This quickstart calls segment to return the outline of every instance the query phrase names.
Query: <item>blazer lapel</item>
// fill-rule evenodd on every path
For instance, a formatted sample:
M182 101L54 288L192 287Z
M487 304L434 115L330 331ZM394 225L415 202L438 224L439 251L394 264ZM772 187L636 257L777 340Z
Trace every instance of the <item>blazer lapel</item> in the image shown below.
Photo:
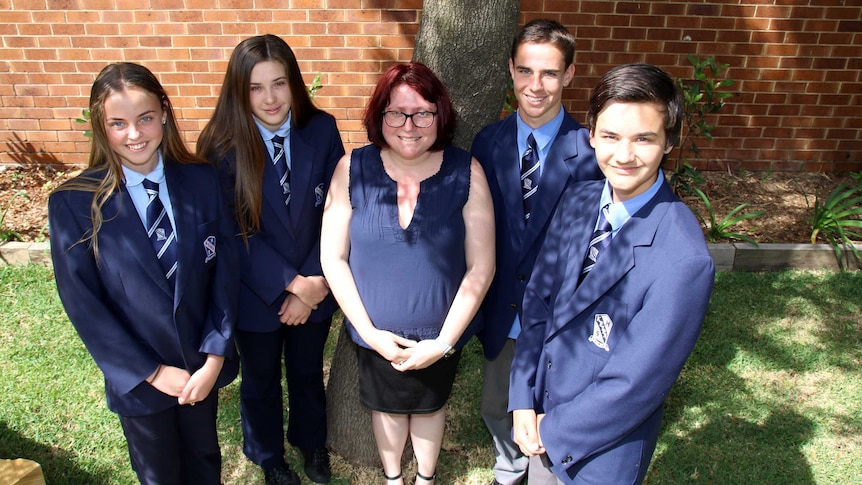
M521 255L525 255L550 219L562 193L574 173L568 165L575 162L577 155L577 142L573 122L570 117L566 116L558 134L554 140L546 158L543 163L537 198L533 208L530 221L527 225L521 248Z
M184 288L188 281L188 272L193 262L197 226L195 212L195 195L191 189L195 185L185 183L183 171L179 169L176 163L165 161L164 165L165 175L169 190L175 225L175 230L177 234L177 251L178 265L176 283L176 296L173 301L176 306L181 300Z
M602 297L630 271L635 267L634 247L648 246L652 244L659 223L664 216L667 205L661 204L669 199L667 183L663 183L659 192L626 223L614 237L609 247L600 257L595 267L578 287L577 282L588 241L582 241L580 249L572 247L573 252L568 256L579 262L572 264L578 268L578 272L568 271L565 276L566 280L563 286L570 296L569 304L562 306L559 312L555 312L554 327L548 334L550 338L579 314ZM588 226L581 228L588 234L592 233L596 217L594 216ZM561 288L561 295L568 294ZM593 208L598 211L597 201Z
M499 131L500 136L495 137L496 144L493 155L495 174L505 208L503 209L509 230L509 236L512 240L512 247L521 247L525 226L523 215L523 203L522 190L520 184L520 162L517 145L517 126L516 119L517 113L506 118L505 125Z
M289 219L288 211L285 206L282 188L279 184L277 173L273 165L271 156L269 155L268 150L264 149L266 156L266 161L264 169L262 185L262 192L264 200L271 206L282 225L290 231L292 228ZM291 203L293 205L293 196Z
M316 190L311 185L312 165L311 161L315 159L313 146L309 144L300 136L300 132L295 127L291 130L290 141L291 167L290 176L291 184L291 201L288 207L290 216L291 227L302 227L301 220L304 210L304 206L309 198L306 190Z
M149 276L159 288L163 290L172 299L173 294L140 217L137 212L135 206L124 185L121 185L120 192L109 199L103 207L102 211L107 221L102 230L110 229L114 236L123 242L127 252L139 262L141 270ZM116 213L116 217L110 216Z

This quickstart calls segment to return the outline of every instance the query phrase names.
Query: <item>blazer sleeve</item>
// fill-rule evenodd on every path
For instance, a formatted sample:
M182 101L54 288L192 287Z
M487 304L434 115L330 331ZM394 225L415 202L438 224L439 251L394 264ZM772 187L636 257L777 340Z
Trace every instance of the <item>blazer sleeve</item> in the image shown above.
M127 393L140 384L161 364L157 354L135 334L118 310L109 306L109 298L93 254L88 243L78 241L93 229L89 221L89 206L77 205L77 213L69 203L69 199L80 194L72 191L62 191L52 195L49 199L50 248L57 287L62 302L68 316L84 344L108 382L122 394Z
M548 412L540 427L540 435L552 462L559 467L562 460L570 466L585 458L609 449L638 427L661 406L693 348L700 332L714 281L714 265L709 255L696 254L680 260L667 259L662 271L647 276L653 281L645 291L641 307L637 309L607 362L585 389L568 402L560 403Z

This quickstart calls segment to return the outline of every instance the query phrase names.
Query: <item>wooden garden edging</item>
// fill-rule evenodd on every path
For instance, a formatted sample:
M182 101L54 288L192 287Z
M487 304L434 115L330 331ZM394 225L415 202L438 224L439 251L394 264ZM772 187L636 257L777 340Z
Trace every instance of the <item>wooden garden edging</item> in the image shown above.
M791 268L802 269L839 269L832 246L826 244L760 244L759 248L746 243L720 243L708 245L718 271L774 271ZM10 265L35 264L51 265L48 241L32 243L10 242L0 244L0 266ZM852 261L852 254L847 268L860 269L862 266ZM862 245L856 245L857 251L862 251Z

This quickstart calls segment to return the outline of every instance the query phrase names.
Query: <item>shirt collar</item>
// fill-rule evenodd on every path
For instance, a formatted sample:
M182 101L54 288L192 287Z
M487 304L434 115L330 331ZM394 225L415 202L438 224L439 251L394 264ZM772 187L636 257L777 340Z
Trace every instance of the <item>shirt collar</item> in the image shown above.
M271 131L263 126L257 117L252 116L259 132L264 140L269 141L276 135L282 136L285 140L289 138L292 116L292 109L289 113L287 118L281 126L274 132Z
M600 201L599 210L609 203L608 215L608 219L613 229L614 234L635 214L655 196L659 190L664 179L662 172L660 170L657 175L656 180L645 192L621 203L612 203L611 187L606 179Z
M532 133L536 141L537 147L540 153L545 153L551 143L558 133L563 121L565 114L564 109L560 105L560 110L556 116L540 127L533 129L522 120L519 113L516 115L519 146L523 146L526 150L528 136Z
M164 182L165 178L163 160L161 150L158 150L158 161L156 166L149 174L142 174L136 171L130 169L123 165L122 168L126 186L135 186L141 184L145 178L153 182L160 184Z

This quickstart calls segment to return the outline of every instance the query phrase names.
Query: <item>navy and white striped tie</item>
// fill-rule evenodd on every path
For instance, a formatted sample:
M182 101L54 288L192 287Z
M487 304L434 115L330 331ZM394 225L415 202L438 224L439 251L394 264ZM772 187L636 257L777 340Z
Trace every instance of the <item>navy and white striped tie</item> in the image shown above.
M177 267L176 242L176 236L165 208L159 197L159 184L144 178L143 184L149 197L146 211L147 225L147 232L166 277L171 286L174 286Z
M601 208L598 223L596 229L592 235L584 261L581 276L580 274L579 283L593 269L600 254L607 249L611 241L612 227L608 220L607 215L609 204L607 204Z
M282 188L285 205L286 207L289 203L291 198L290 183L290 171L287 166L284 145L284 137L277 135L272 138L272 142L274 147L273 163L279 178L279 183Z
M529 220L533 203L538 185L539 179L539 160L535 138L532 133L528 137L527 141L528 147L524 154L521 163L521 181L524 210L524 221Z

